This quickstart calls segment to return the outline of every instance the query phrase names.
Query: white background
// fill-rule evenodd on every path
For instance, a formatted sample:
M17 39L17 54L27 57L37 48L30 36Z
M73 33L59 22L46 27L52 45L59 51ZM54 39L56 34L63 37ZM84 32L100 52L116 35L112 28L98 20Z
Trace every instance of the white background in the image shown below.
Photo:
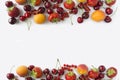
M120 70L119 56L120 52L120 9L118 4L120 0L117 0L117 2L115 6L115 9L118 5L118 9L114 16L112 16L112 22L108 24L104 22L97 23L92 21L91 19L87 20L82 24L78 24L76 21L77 16L73 16L73 21L74 25L70 25L70 20L68 19L62 22L55 24L57 23L51 23L47 22L44 24L38 25L33 22L32 23L31 29L29 32L27 29L27 24L23 22L24 23L20 22L21 23L14 25L10 25L8 22L8 17L6 9L7 10L4 4L6 0L1 0L0 3L0 79L7 80L6 77L6 73L10 71L10 69L14 64L15 66L22 65L27 65L32 64L37 65L43 68L43 67L47 67L51 68L54 67L57 59L58 57L63 65L64 63L73 64L79 64L83 63L89 65L94 65L99 66L97 65L103 64L107 66L107 67L111 66L115 66L116 67ZM32 19L33 18L29 19L32 20Z

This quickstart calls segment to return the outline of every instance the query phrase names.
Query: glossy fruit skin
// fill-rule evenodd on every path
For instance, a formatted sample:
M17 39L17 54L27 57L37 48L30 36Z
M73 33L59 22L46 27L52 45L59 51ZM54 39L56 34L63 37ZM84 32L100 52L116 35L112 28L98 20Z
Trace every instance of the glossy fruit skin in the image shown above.
M73 1L70 3L69 4L66 0L64 3L64 7L67 9L71 9L70 10L74 8L75 4L75 2Z
M106 16L104 20L106 23L110 23L112 20L110 16Z
M45 8L43 7L39 7L38 10L39 13L44 13L45 12Z
M35 80L31 77L26 77L25 80Z
M12 7L13 6L13 2L11 1L6 1L5 3L6 7Z
M110 15L111 13L112 15L113 11L111 8L106 8L105 10L106 14Z
M89 78L94 79L98 77L99 76L99 72L98 71L90 70L88 73Z
M100 65L98 68L99 72L104 72L106 69L104 65Z
M13 18L8 19L8 22L13 25L14 24L17 22L16 18L12 17Z
M58 70L54 68L53 70L52 68L52 74L56 75L58 72Z
M36 66L32 65L29 65L28 68L31 72L32 70L32 69Z
M32 71L36 72L35 73L35 78L39 78L42 77L43 73L42 74L42 69L39 67L34 67Z
M15 77L13 73L7 73L6 77L9 79L11 79L15 78Z
M51 22L57 22L61 19L60 18L58 13L53 13L49 15L48 20Z
M105 0L106 5L111 6L115 4L116 2L116 0Z
M25 16L21 16L18 18L22 21L25 21L26 19L26 17Z
M78 23L82 23L83 22L83 18L82 17L78 17L77 20Z
M96 6L99 0L87 0L87 1L88 6L92 6L90 7Z
M65 73L65 79L68 80L76 80L76 74L70 71L70 73L69 71L66 75Z
M82 15L83 20L84 19L88 19L89 17L89 12L84 12Z
M107 77L112 78L114 78L117 74L117 69L115 67L112 67L108 68L106 72L107 74L106 73Z
M26 11L31 11L32 8L31 5L26 5L22 8Z
M20 15L20 11L17 7L13 7L12 9L8 11L8 15L11 17L18 17Z

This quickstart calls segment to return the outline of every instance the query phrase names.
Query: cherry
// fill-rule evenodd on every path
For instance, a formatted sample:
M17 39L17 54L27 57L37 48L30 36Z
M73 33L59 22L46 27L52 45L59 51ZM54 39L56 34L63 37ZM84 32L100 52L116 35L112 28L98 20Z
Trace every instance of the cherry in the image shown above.
M113 10L112 9L108 7L108 8L105 9L106 14L110 15L111 13L112 15Z
M45 4L45 8L49 8L53 5L49 2L45 2L44 6Z
M57 69L52 69L52 74L56 75L58 73Z
M99 72L104 72L106 69L104 65L100 65L98 68Z
M53 13L53 9L49 8L48 10L47 8L47 12L48 14L52 14Z
M83 20L84 19L88 19L89 17L89 12L84 12L82 15Z
M27 18L31 17L31 13L29 12L27 12L23 15Z
M43 70L43 73L46 75L50 73L50 70L47 68Z
M45 8L43 7L39 7L38 10L39 13L44 13L45 12Z
M6 77L9 79L14 79L15 77L16 76L12 73L7 73Z
M64 1L62 0L57 0L57 4L62 3Z
M59 69L58 72L59 75L63 75L64 74L64 70L63 69Z
M31 77L26 77L25 80L33 80L33 78Z
M103 6L103 1L99 0L97 4L99 6Z
M8 22L13 25L14 24L17 22L17 19L13 17L9 19L8 18Z
M103 73L99 73L98 77L102 79L103 77L104 79L105 74Z
M71 13L76 14L78 13L78 8L73 8L71 11Z
M107 16L106 16L104 20L107 24L108 23L112 21L111 17Z
M83 9L83 5L85 5L81 2L78 4L78 8Z
M56 0L51 0L51 2L56 2Z
M100 8L101 7L97 5L93 7L95 11L96 10L99 10Z
M51 74L47 74L46 76L46 80L53 80L53 75Z
M26 17L25 16L21 16L18 18L22 21L25 21L26 19Z
M31 5L24 5L23 9L26 11L31 11L32 8Z
M32 65L29 65L28 68L31 72L32 70L32 69L36 66Z
M6 7L12 7L13 6L13 2L11 1L6 1L5 3Z
M58 7L57 9L57 13L62 14L63 14L64 10L62 7Z

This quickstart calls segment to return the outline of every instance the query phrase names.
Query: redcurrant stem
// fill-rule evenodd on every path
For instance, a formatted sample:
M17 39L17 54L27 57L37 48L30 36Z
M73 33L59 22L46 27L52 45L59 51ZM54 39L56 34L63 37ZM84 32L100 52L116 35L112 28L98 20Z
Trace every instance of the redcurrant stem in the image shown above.
M15 66L14 64L10 69L10 74Z

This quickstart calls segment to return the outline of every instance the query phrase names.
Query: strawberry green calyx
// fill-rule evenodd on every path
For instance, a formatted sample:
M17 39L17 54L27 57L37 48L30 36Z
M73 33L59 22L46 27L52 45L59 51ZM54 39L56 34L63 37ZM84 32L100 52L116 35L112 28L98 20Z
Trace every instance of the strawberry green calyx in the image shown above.
M70 4L74 1L71 0L66 0L67 3Z
M34 78L36 78L37 72L33 71L30 73L30 77L31 76Z
M107 74L110 76L116 73L114 69L109 69L111 70L108 70Z
M112 2L112 0L106 0L106 1L108 4Z
M61 20L58 18L54 18L53 17L52 22L59 22Z
M14 7L14 6L7 8L8 11L12 11Z
M73 76L75 74L71 71L69 71L68 74L68 76Z
M30 0L31 5L34 6L36 2L36 0Z
M98 72L98 69L92 65L93 68L91 69L95 72Z

